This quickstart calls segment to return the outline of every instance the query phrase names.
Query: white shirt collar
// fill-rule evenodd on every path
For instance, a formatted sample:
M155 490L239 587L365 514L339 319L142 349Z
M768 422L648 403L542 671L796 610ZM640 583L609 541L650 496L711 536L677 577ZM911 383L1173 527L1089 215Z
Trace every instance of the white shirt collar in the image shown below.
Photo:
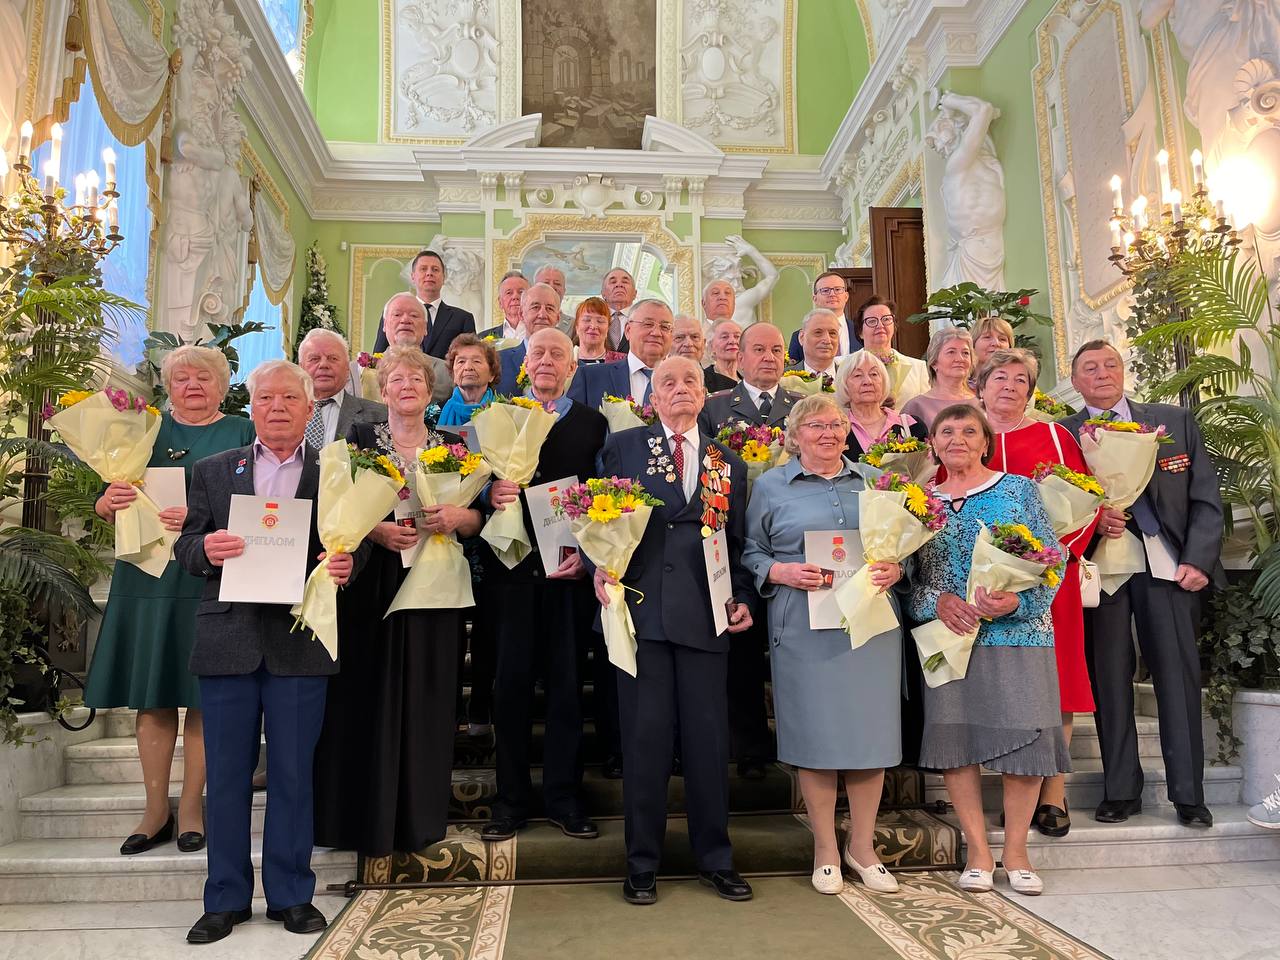
M252 449L255 462L265 457L281 466L302 458L305 445L305 437L301 440L292 454L284 460L278 460L275 454L260 439L255 437L252 445Z
M761 394L766 392L754 386L744 379L741 382L747 391L750 398L758 408ZM769 392L771 397L771 402L777 399L778 387L776 386Z
M1102 408L1086 405L1086 409L1092 419L1107 410L1114 410L1118 418L1123 421L1132 421L1133 419L1127 396L1122 395L1121 399L1113 406L1109 408Z
M831 376L834 380L836 368L834 361L832 363L830 367L824 370L818 370L813 368L806 360L803 365L803 369L808 372L821 375Z
M524 334L524 326L522 322L518 327L512 328L504 316L502 327L502 338L507 339L513 338L522 340L525 339Z
M344 396L347 392L346 385L345 387L332 397L326 399L332 401L332 408L336 410L340 410ZM315 401L317 405L322 402L319 398ZM348 384L351 382L349 377Z
M696 423L682 435L685 439L686 443L694 447L696 452L698 441L698 428ZM674 431L664 422L659 421L669 444L675 435Z
M433 318L436 316L442 303L442 297L438 297L433 301L424 301L419 296L419 302L423 304L426 308L428 305L431 309L431 314Z
M628 369L629 375L633 375L642 369L652 370L643 361L632 352L629 352L627 356L628 362Z

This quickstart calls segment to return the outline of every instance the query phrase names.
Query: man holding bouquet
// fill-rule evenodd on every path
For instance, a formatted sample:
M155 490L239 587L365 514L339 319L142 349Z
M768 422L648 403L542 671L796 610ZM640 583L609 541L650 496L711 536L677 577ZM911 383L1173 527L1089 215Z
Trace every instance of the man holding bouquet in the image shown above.
M1110 596L1104 590L1099 607L1085 611L1086 653L1095 696L1105 780L1105 797L1094 815L1099 822L1118 823L1141 811L1143 778L1138 752L1132 683L1136 664L1132 638L1135 631L1155 689L1169 795L1182 825L1212 826L1213 817L1204 803L1200 676L1196 631L1200 592L1219 568L1224 516L1217 479L1192 412L1176 405L1135 403L1124 395L1125 367L1120 353L1105 339L1085 343L1072 358L1072 383L1084 398L1087 409L1060 422L1077 435L1089 418L1162 427L1172 442L1160 445L1153 477L1128 514L1106 507L1098 525L1098 536L1117 540L1130 531L1145 543L1146 569L1133 575Z
M580 649L590 635L594 606L579 552L569 550L555 566L547 563L536 548L512 568L496 562L485 565L490 599L503 614L497 620L497 657L494 704L497 762L497 790L492 819L481 829L484 840L507 840L526 825L534 796L530 773L534 686L541 666L546 685L546 727L542 785L546 818L570 837L586 839L598 836L597 826L581 811L582 762L580 754L582 731ZM536 330L528 338L525 367L529 380L529 395L557 418L540 449L534 486L572 476L581 481L592 475L608 429L602 414L564 396L565 387L576 366L570 339L550 325ZM529 507L516 482L498 479L489 487L491 509L523 510L526 531L535 529ZM596 703L603 738L609 740L609 715L616 717L616 704L606 695L598 695ZM555 299L552 289L536 284L527 291L530 298L543 288Z
M730 636L751 628L751 576L740 561L745 540L746 465L697 426L705 395L701 368L688 358L672 357L656 365L651 399L659 417L658 423L609 435L600 454L598 476L632 478L663 502L654 508L642 538L620 583L644 599L629 602L636 640L636 675L617 671L623 747L627 866L623 897L634 904L653 904L667 817L667 792L678 715L691 842L701 881L729 900L750 900L752 889L734 869L728 830L729 795L727 773L729 742L726 691ZM727 608L728 631L718 633L708 591L703 538L725 530L733 596ZM594 571L597 600L608 605L605 583L618 581L599 567Z

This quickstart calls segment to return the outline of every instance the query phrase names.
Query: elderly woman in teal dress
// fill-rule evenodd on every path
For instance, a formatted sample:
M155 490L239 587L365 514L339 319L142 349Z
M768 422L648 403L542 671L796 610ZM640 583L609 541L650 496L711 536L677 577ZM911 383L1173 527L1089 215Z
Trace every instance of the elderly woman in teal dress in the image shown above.
M1012 889L1027 896L1042 893L1043 883L1030 864L1026 839L1043 778L1070 771L1069 755L1061 724L1051 605L1056 588L1044 585L1016 593L978 589L974 603L965 602L972 549L983 524L1022 523L1046 545L1057 540L1033 480L988 469L983 461L990 456L994 435L981 411L962 403L941 410L930 429L933 447L947 474L936 493L950 506L945 528L918 552L907 612L919 622L937 619L958 636L979 630L965 677L924 690L925 723L919 765L942 770L966 840L968 863L957 884L966 891L992 890L995 862L988 843L982 802L981 765L1002 774L1005 832L1002 859Z
M158 579L127 563L117 561L86 684L85 704L100 708L126 707L137 709L136 734L143 775L146 804L136 831L121 846L122 855L138 854L174 837L175 823L169 804L169 783L177 736L179 707L187 709L183 731L183 784L177 812L178 848L191 853L204 847L202 800L205 770L198 683L188 670L197 607L205 584L171 560ZM229 387L230 367L218 349L186 345L166 355L160 376L171 401L154 444L150 467L182 467L189 485L193 466L199 459L251 443L255 433L247 418L223 415L219 409ZM99 516L108 523L138 495L131 485L119 482L108 485L94 507ZM186 507L169 507L159 514L167 529L180 532Z
M831 395L819 394L798 401L787 419L787 445L794 459L765 473L754 485L747 511L747 539L743 558L769 608L768 627L779 760L796 766L814 837L813 887L823 894L837 894L843 887L835 824L836 793L841 770L850 803L851 828L842 857L869 889L891 893L899 887L875 854L874 833L885 768L899 764L902 752L900 707L902 640L900 628L879 634L855 651L845 630L810 628L807 593L823 588L822 567L805 559L805 532L857 530L859 492L874 469L855 465L843 456L850 419ZM897 563L874 563L871 582L885 590L900 581L903 572Z

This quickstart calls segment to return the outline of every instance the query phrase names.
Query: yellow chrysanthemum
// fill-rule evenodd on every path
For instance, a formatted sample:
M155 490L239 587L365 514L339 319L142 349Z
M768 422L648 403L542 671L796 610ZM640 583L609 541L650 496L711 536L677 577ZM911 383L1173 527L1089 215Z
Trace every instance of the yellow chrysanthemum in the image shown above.
M84 400L93 395L93 391L74 390L63 393L58 399L57 404L61 407L70 407Z
M872 466L877 468L881 467L882 459L879 455L869 453L864 455L863 459Z
M624 494L618 503L619 510L633 511L644 502L632 494Z
M472 453L466 456L461 465L459 472L461 476L469 476L479 467L483 460L482 454Z
M749 440L744 443L740 453L741 458L746 462L767 462L770 458L768 447L755 440Z
M595 522L606 522L616 519L621 516L621 510L612 497L606 494L593 496L592 505L587 512L588 518Z
M927 514L928 507L926 494L918 485L912 484L906 485L906 506L909 511L915 515L923 517Z
M1047 585L1051 587L1055 587L1060 583L1060 578L1056 570L1052 568L1046 571L1044 579Z
M1010 526L1010 531L1023 537L1033 551L1039 551L1043 549L1043 544L1025 524L1014 524Z
M395 465L389 458L384 455L377 456L377 462L384 470L390 478L399 483L405 482L403 476Z
M430 466L444 462L450 454L445 446L436 446L422 450L419 456L419 460L423 465Z
M510 402L514 405L528 409L542 409L542 405L537 401L524 397L511 397Z
M146 411L151 414L158 417L161 415L159 410L153 406L149 405L146 407Z

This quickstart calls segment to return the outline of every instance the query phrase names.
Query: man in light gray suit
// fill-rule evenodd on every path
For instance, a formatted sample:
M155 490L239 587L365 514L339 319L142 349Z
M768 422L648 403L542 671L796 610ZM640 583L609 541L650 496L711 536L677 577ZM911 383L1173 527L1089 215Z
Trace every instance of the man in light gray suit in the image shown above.
M223 563L244 553L245 540L227 530L233 495L310 499L313 507L306 565L312 569L324 554L314 520L319 479L317 452L303 440L313 409L311 379L301 368L285 360L262 363L247 378L256 437L254 444L208 457L195 465L183 531L174 547L176 560L191 574L205 579L189 666L200 681L207 769L208 876L204 892L204 913L187 934L190 943L212 943L229 935L235 925L250 919L254 889L251 856L251 780L264 727L270 746L268 756L267 819L262 844L262 872L268 919L279 921L292 933L312 934L326 927L326 919L312 904L316 877L310 866L313 838L312 760L323 718L328 676L339 667L307 630L295 630L289 603L226 602L219 599ZM345 585L363 565L369 548L364 544L353 554L334 554L328 568L335 582Z
M306 428L306 441L317 450L336 439L345 438L353 423L377 423L388 419L385 405L345 391L350 380L349 347L345 338L335 331L321 328L313 328L298 346L298 363L312 378L315 396L315 408Z
M1143 782L1134 715L1135 632L1154 687L1169 797L1183 826L1212 826L1213 817L1204 803L1200 673L1196 634L1201 592L1211 579L1223 580L1220 561L1224 516L1216 472L1204 445L1193 413L1177 405L1132 402L1124 394L1125 366L1119 351L1104 339L1086 342L1073 357L1071 381L1084 398L1087 409L1060 422L1077 435L1086 418L1102 417L1166 427L1172 442L1158 447L1156 469L1148 487L1127 513L1106 508L1099 522L1096 536L1120 539L1127 530L1145 542L1149 568L1134 575L1112 595L1103 593L1099 607L1085 610L1086 655L1096 703L1096 718L1104 770L1104 798L1094 814L1099 822L1118 823L1141 811Z

